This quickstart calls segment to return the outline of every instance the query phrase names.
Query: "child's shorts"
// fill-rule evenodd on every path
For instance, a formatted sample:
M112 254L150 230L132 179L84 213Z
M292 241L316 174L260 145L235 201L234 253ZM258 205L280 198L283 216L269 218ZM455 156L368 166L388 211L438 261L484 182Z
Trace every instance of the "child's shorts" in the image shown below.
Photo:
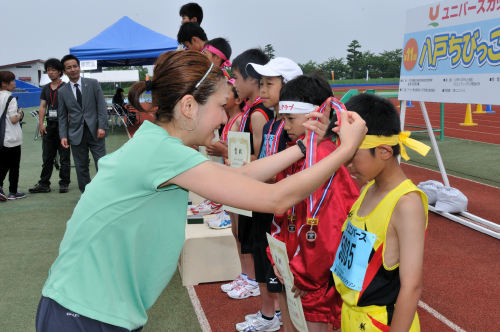
M284 287L283 286L274 273L274 270L267 255L268 240L267 239L267 233L271 233L271 226L274 216L273 214L261 213L253 212L253 253L256 281L259 283L266 283L268 291L272 293L280 293L284 291Z
M342 307L341 320L341 332L358 331L364 331L368 332L375 331L379 331L388 332L390 329L390 324L392 320L392 309L390 314L386 307L377 306L359 307L350 307L344 303ZM420 332L420 326L417 312L416 312L411 326L409 332Z
M238 240L241 245L241 254L253 254L253 218L241 215L238 215Z

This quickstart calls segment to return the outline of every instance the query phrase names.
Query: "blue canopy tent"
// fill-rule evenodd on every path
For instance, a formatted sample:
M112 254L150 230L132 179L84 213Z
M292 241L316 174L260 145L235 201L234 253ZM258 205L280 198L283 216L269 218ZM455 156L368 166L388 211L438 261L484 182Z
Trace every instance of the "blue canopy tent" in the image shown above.
M76 56L80 60L97 60L98 67L130 66L153 65L159 55L167 51L175 51L179 45L176 40L156 32L140 24L125 16L118 21L84 44L70 48L70 53Z

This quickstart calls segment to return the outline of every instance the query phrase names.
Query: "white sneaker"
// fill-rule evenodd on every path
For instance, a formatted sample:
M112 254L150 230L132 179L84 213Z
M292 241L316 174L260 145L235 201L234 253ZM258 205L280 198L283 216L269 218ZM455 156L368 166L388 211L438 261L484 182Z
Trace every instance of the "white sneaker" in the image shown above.
M259 310L256 314L250 314L246 316L245 317L245 321L247 321L247 322L258 318L261 317L262 317L262 311Z
M188 210L192 212L194 211L198 211L211 202L210 200L206 199L199 204L197 205L188 205Z
M275 314L276 317L278 317L280 326L283 326L282 316L281 314L281 310L280 312Z
M232 291L228 292L228 296L234 299L243 299L247 298L251 296L259 296L260 294L260 290L258 284L255 286L252 285L245 280L242 285L239 286L233 289Z
M213 229L223 229L231 227L231 220L228 213L226 211L222 211L218 216L217 218L212 220L208 222L208 226Z
M193 208L189 210L195 215L199 214L202 215L217 214L221 212L222 212L222 204L219 204L214 202L208 201L208 203L203 205L201 205L205 202L199 203L201 204Z
M262 317L262 313L263 312L259 311L255 314L250 314L246 316L245 317L245 321L249 321L255 319L259 317ZM284 326L283 325L282 319L281 312L277 312L276 311L275 316L278 317L279 322L280 326Z
M244 321L246 322L236 324L236 330L242 332L267 331L271 332L272 331L278 331L280 328L279 320L275 315L272 320L267 320L261 317L259 317L250 321Z
M235 279L235 280L230 283L225 284L221 285L221 289L222 291L227 293L231 291L244 283L244 280L240 273L240 275Z

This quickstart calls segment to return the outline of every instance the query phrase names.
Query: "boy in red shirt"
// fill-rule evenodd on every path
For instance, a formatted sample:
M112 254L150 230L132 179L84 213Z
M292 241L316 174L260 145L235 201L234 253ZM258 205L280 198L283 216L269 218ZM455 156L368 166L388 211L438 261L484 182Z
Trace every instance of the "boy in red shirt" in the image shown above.
M343 165L315 194L324 199L313 202L314 209L319 206L319 211L314 217L320 221L314 226L307 224L309 206L306 199L290 209L286 214L274 216L272 235L286 244L290 265L294 278L294 286L292 290L301 297L304 313L309 331L327 331L329 322L335 327L340 327L341 298L333 286L330 269L333 263L340 238L342 225L352 205L359 196L359 189ZM285 118L285 129L291 141L288 146L294 146L299 139L304 139L305 129L303 125L308 119L305 115L314 111L316 107L326 102L328 108L332 95L331 87L324 79L313 77L301 76L284 85L280 94L280 112ZM316 152L317 162L336 150L336 143L328 138L319 144ZM293 331L293 326L289 317L285 292L280 294L280 303L285 331ZM278 174L277 181L299 172L305 168L306 158L298 161L286 170ZM275 274L281 279L277 269L274 265Z

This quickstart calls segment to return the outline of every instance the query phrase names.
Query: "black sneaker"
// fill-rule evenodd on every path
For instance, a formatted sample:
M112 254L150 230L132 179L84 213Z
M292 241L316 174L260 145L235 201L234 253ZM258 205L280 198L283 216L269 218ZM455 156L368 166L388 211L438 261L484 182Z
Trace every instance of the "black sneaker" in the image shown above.
M60 187L59 192L62 193L67 193L69 190L68 185L60 185Z
M8 199L11 200L19 199L27 197L25 193L22 193L18 191L17 193L9 193Z
M38 183L37 183L34 188L30 188L29 191L31 193L47 193L51 191L50 187L48 186L42 185Z
M7 197L4 192L1 186L0 189L0 201L7 201Z

